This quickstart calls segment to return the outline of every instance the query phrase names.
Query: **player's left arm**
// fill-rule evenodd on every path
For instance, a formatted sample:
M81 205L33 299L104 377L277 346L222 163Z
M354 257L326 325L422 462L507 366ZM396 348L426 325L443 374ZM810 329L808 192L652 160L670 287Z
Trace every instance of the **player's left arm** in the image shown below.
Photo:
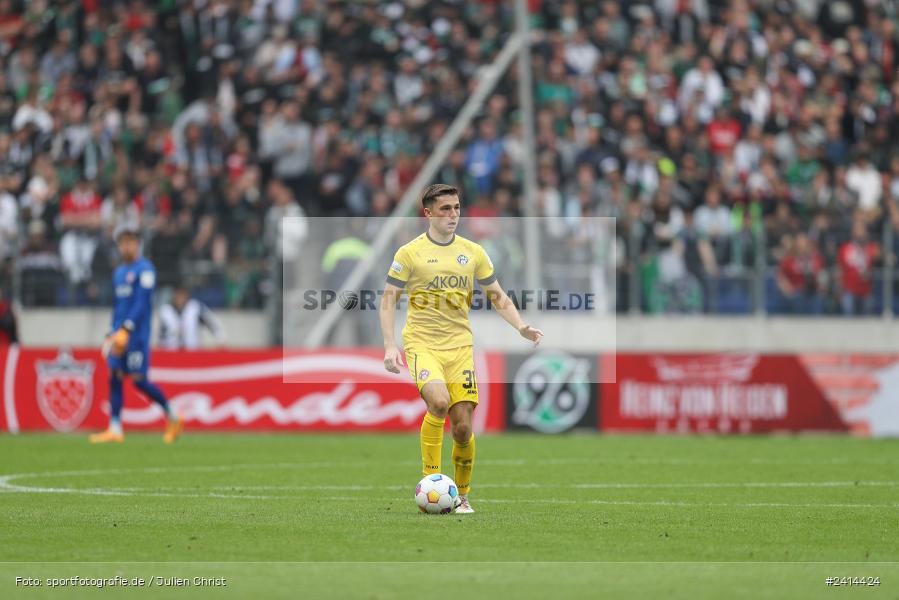
M478 247L479 251L478 263L476 267L475 276L484 291L498 313L502 316L505 321L517 329L521 336L533 342L535 346L539 344L540 338L544 335L542 331L525 323L515 305L504 291L496 278L493 265L483 248Z
M542 331L525 323L515 305L506 294L496 279L491 283L482 287L496 310L503 318L504 320L517 329L521 336L533 342L535 346L539 344L540 338L544 335Z
M144 269L138 274L136 284L133 291L134 299L125 319L119 329L113 334L112 347L112 354L116 356L121 355L126 348L131 335L139 322L149 317L150 305L150 298L155 285L155 272L151 269Z

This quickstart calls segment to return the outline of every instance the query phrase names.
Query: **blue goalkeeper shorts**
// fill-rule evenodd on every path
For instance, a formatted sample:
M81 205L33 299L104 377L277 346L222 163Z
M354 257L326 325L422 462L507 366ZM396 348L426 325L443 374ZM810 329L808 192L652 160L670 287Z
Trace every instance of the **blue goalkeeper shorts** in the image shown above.
M113 356L110 354L107 358L107 365L111 373L117 370L130 375L140 375L146 378L149 367L150 349L148 344L134 345L129 345L121 356Z

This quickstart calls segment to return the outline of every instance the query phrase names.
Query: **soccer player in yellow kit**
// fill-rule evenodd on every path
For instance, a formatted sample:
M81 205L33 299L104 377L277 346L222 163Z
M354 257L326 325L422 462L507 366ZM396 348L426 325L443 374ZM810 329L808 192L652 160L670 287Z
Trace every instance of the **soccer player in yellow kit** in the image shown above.
M472 413L478 402L478 392L474 366L471 328L468 316L475 279L481 285L497 312L525 338L538 345L543 332L526 324L497 281L491 261L481 246L455 234L461 214L459 192L454 186L434 183L425 190L421 200L429 225L428 231L401 247L397 252L389 270L380 308L380 319L385 348L384 365L389 372L398 373L403 362L394 334L396 304L405 288L409 297L407 320L402 333L406 363L427 407L420 434L423 475L440 472L445 416L450 418L453 441L454 478L462 501L457 513L473 513L468 498L475 455L475 441L472 429Z

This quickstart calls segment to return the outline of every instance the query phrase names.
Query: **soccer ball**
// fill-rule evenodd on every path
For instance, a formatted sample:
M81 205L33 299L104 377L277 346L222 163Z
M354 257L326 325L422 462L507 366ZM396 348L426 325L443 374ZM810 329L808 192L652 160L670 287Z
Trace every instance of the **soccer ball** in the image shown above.
M352 291L345 291L340 294L338 299L340 304L342 308L346 310L350 310L355 309L358 304L359 299L357 294Z
M432 474L424 477L416 486L414 496L416 502L421 512L431 514L447 514L453 512L461 503L455 482L447 476L440 474Z

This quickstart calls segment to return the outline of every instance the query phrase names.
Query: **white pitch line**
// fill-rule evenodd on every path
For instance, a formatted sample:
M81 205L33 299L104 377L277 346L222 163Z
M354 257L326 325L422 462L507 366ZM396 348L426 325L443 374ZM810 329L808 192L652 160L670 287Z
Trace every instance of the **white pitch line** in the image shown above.
M899 485L898 481L825 481L821 482L734 482L730 483L702 482L689 483L685 482L659 483L589 483L575 484L570 487L584 489L654 489L677 488L784 488L847 487L874 487L878 486L891 487Z
M61 494L74 494L108 496L129 497L139 496L144 497L208 498L245 499L265 500L287 498L286 496L266 496L254 495L209 493L205 494L193 493L174 493L147 491L138 492L115 488L70 488L22 486L10 483L10 477L0 477L0 491L14 493Z
M718 507L725 508L848 508L899 509L899 503L895 504L834 503L817 504L809 503L700 503L661 500L657 501L625 501L603 500L541 499L495 499L475 497L471 503L512 504L525 503L529 504L564 505L597 505L620 506L650 506L700 508ZM336 501L358 500L341 496L317 498L321 500ZM370 502L388 502L397 500L397 498L370 498Z
M309 461L311 462L240 463L229 465L176 465L75 470L4 474L0 477L72 477L142 472L147 473L190 472L211 472L228 471L242 469L258 470L267 469L286 469L347 468L360 466L359 461ZM591 461L582 459L570 459L506 460L498 459L481 461L480 465L529 465L542 464L546 465L567 464L590 464ZM403 466L421 466L419 461L404 461L396 464Z
M82 476L134 470L116 469L78 471L16 474L0 476L0 492L52 494L63 493L108 496L122 496L270 500L296 500L296 495L263 495L236 493L229 494L211 491L206 493L190 492L178 487L146 488L124 487L102 488L79 488L26 486L12 483L14 479L47 476ZM885 481L827 481L823 482L736 482L724 483L706 482L686 483L597 483L558 485L546 484L483 484L478 488L555 489L563 488L588 489L740 488L781 488L883 486L896 486L899 482ZM662 500L657 501L546 499L523 499L505 500L487 498L478 501L492 503L576 504L622 506L711 507L742 508L898 508L899 504L828 503L823 504L766 502L742 503L698 503ZM262 486L218 485L209 489L235 491L239 490L346 491L402 491L406 486L325 485L303 486ZM183 471L228 471L232 466L197 466L193 467L151 467L135 470L148 472ZM317 497L320 500L337 501L357 500L346 496ZM395 501L397 497L377 501Z
M821 482L698 482L658 483L591 483L569 484L541 484L535 483L477 484L477 489L624 489L709 488L819 488L860 487L892 487L899 486L899 481L825 481ZM393 491L406 489L410 486L394 485L375 486L371 485L250 485L232 484L212 486L212 489L232 490L236 489L247 490L333 491L362 491L385 490ZM120 489L182 489L182 488L115 488Z
M46 477L85 477L135 473L214 472L228 472L238 470L329 468L358 464L333 461L291 463L285 462L255 464L162 466L157 467L113 468L48 472L37 472L0 475L0 492L12 493L77 494L108 496L132 496L216 499L275 500L295 500L300 498L290 495L264 495L220 492L271 490L302 491L402 491L411 489L406 486L338 485L257 485L221 484L210 487L208 492L191 491L197 488L173 487L137 488L133 487L93 487L87 488L26 486L12 482L15 480ZM821 482L705 482L641 483L609 482L566 484L480 484L478 489L667 489L742 488L829 488L867 486L891 487L899 485L896 481L825 481ZM827 503L823 504L781 503L695 503L671 501L639 501L588 499L523 499L505 500L488 498L477 501L491 503L580 504L638 506L784 508L897 508L899 504ZM570 464L583 464L593 462L588 459L566 459L510 460L496 459L485 463L499 465ZM357 500L346 496L317 497L316 499L340 501ZM666 462L680 464L692 464L696 461L663 460L645 461L656 464ZM629 459L621 463L642 462L638 459ZM399 498L394 497L378 501L394 501Z
M285 463L243 463L231 465L194 465L147 467L113 468L41 472L6 474L0 475L0 482L10 479L49 477L80 477L113 475L118 474L151 473L188 472L225 472L244 469L257 470L267 469L318 468L332 468L342 466L347 466L359 463L345 463L329 461L325 462ZM0 483L0 491L3 491L2 483Z
M696 503L664 500L656 501L629 501L595 500L545 499L521 499L509 500L473 499L473 503L481 502L494 503L514 503L523 502L539 504L583 504L606 505L645 506L697 507L750 508L899 508L899 504L829 503L818 504L810 503L767 503L763 502L753 503Z
M489 499L478 498L477 502L508 504L585 505L689 507L760 508L899 508L899 504L829 503L824 504L802 503L695 503L675 501L624 501L602 500L540 499ZM125 491L113 488L48 488L11 485L7 478L0 477L0 489L10 492L29 493L62 493L109 496L163 497L182 498L265 500L287 500L296 501L302 499L291 495L273 496L210 493L204 494L190 493L142 492ZM314 499L329 501L350 501L357 502L358 498L343 496L328 496ZM369 497L369 502L392 502L401 499L397 497L373 499Z

